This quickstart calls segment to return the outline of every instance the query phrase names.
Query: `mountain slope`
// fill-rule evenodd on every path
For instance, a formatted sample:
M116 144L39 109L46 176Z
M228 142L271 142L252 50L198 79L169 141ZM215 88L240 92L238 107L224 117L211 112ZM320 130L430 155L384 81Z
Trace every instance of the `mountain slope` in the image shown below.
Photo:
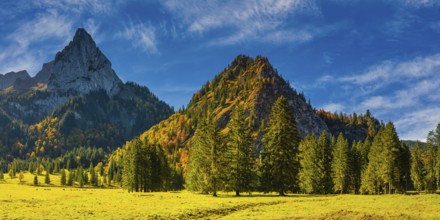
M2 138L0 142L0 151L10 159L18 157L47 156L56 157L67 151L82 146L89 147L101 147L110 151L164 119L168 118L175 111L168 105L159 99L145 87L132 83L123 83L118 77L112 68L111 63L99 49L89 34L83 29L78 29L72 41L61 51L57 53L54 60L44 64L42 69L35 77L16 80L12 86L5 90L0 90L0 134Z
M26 79L30 78L29 73L28 75L27 71L23 70L24 71L14 72L10 72L3 75L4 74L0 74L0 90L5 89L11 86L19 79Z
M187 108L176 113L168 119L163 121L144 133L141 138L148 137L150 142L157 142L161 144L168 153L171 160L183 166L186 166L187 152L185 148L193 133L197 126L198 121L203 120L210 114L214 116L219 126L224 134L228 132L226 126L230 118L231 110L236 106L241 105L245 110L249 124L252 128L257 151L262 149L261 139L273 104L279 96L284 95L288 101L290 107L294 113L299 131L302 136L312 133L319 133L328 129L325 123L314 113L313 109L306 101L303 94L300 94L292 88L289 83L284 80L271 65L267 59L262 57L251 58L246 56L240 55L222 72L215 77L212 81L204 85L201 90L195 93Z

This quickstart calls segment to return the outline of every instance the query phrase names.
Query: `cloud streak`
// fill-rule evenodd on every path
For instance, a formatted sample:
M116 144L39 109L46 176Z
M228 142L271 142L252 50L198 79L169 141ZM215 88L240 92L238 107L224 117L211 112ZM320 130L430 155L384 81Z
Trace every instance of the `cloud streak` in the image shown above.
M149 54L155 54L159 53L157 46L156 33L155 29L153 26L144 24L143 23L137 24L130 23L124 30L118 33L117 32L117 37L127 40L131 41L132 45L136 48L140 48L141 49L145 52Z
M223 37L214 40L212 44L228 45L248 40L261 41L274 43L285 42L303 42L311 39L313 34L311 31L297 28L286 28L286 20L290 15L300 13L320 13L315 1L309 0L275 0L221 1L217 0L209 1L189 1L169 0L164 3L165 8L173 14L178 20L182 20L184 29L191 34L196 34L200 35L205 34L211 31L219 31L224 32Z

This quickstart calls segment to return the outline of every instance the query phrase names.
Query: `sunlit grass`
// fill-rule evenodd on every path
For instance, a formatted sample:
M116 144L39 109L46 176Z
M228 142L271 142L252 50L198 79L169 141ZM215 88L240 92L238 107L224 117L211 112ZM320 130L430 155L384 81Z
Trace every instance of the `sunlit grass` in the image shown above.
M122 189L79 188L59 187L60 177L56 175L51 175L52 186L44 185L44 175L39 176L40 187L32 186L34 175L26 174L23 182L19 183L18 178L11 180L5 175L6 181L0 181L0 218L5 219L24 218L39 219L82 218L86 219L95 218L107 218L120 219L124 218L195 219L205 218L214 219L272 219L295 218L327 219L331 218L344 219L440 219L440 195L435 194L417 195L387 195L375 196L353 195L290 195L286 197L280 197L275 194L266 195L257 193L250 195L245 194L241 197L235 197L233 193L222 193L217 198L207 195L195 194L187 191L177 192L143 193L128 193Z

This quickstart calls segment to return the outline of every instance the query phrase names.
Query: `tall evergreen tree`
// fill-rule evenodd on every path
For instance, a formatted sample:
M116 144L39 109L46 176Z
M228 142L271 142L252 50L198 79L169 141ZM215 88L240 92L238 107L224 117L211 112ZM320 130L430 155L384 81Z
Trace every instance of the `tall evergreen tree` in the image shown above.
M50 184L50 180L49 171L46 171L45 180L45 184Z
M317 143L316 138L314 134L305 137L301 142L299 146L299 156L301 168L299 172L299 176L300 188L304 193L317 193L322 185L321 185L318 177L322 175L317 174L318 170L318 164L316 163L317 159Z
M254 148L252 141L251 130L246 121L243 108L239 106L237 106L232 113L231 119L228 125L229 131L227 138L229 172L228 173L228 186L236 192L236 196L240 196L240 192L252 190L251 186L254 178L254 174L253 169L255 161Z
M424 165L425 171L426 173L424 177L425 181L424 182L425 188L427 192L435 192L436 188L436 176L435 172L436 158L436 147L429 143L428 142L427 147L424 159Z
M422 150L419 143L418 142L412 147L411 154L411 179L413 183L416 190L420 192L424 187L424 178L423 174L424 172L423 168L422 155Z
M381 142L383 134L383 127L378 132L374 138L370 151L368 155L368 164L366 170L362 174L362 180L361 185L360 192L364 194L378 194L381 190L380 186L382 182L381 181L378 171L380 166L381 160L381 155L382 151Z
M298 187L298 182L297 177L299 169L299 162L297 158L298 150L300 139L299 133L296 126L296 121L285 97L282 96L277 99L272 108L269 118L268 128L263 140L266 153L266 159L262 162L266 163L271 175L271 189L278 192L281 195L285 195L285 192L289 190L296 190Z
M38 178L38 175L36 175L35 174L33 183L36 187L39 183Z
M74 171L72 170L70 171L69 172L69 173L67 181L67 185L69 186L73 186L74 182Z
M97 175L94 168L93 163L90 163L89 171L90 173L90 184L93 186L97 186L98 182L97 179Z
M299 152L298 156L300 159L301 170L299 172L300 187L304 193L315 193L324 194L331 193L333 185L331 175L331 162L332 158L331 151L331 142L330 142L326 132L324 131L316 141L314 134L308 136L300 143L299 148Z
M226 148L223 145L220 132L216 125L215 120L209 116L206 121L200 123L193 137L190 152L190 161L189 168L190 166L189 177L189 188L192 190L200 191L204 193L212 192L213 196L217 196L217 191L221 189L225 173L224 170L226 166L225 153Z
M61 175L60 184L63 186L65 186L67 181L66 180L66 173L64 169L61 170Z
M434 155L435 155L433 166L433 169L428 172L432 171L433 173L431 179L435 179L435 184L440 191L440 140L440 123L438 123L436 127L437 128L433 130L428 133L427 142L430 147L430 152L427 153ZM432 175L429 172L428 175ZM430 167L427 168L430 169Z
M349 151L348 141L344 137L341 132L338 136L337 141L335 147L333 151L332 174L334 186L334 191L342 194L348 192L348 187L350 175Z
M3 180L4 178L4 174L2 169L0 166L0 180Z

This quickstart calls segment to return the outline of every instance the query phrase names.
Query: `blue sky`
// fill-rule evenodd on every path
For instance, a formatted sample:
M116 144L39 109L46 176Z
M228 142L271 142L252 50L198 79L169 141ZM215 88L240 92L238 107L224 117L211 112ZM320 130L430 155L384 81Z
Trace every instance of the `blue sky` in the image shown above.
M262 55L267 57L280 74L298 91L303 91L314 107L334 111L363 113L368 109L382 121L394 121L401 139L425 139L428 131L433 129L440 119L440 1L434 0L215 0L208 1L196 0L131 1L127 0L33 0L0 1L0 73L25 69L33 76L39 71L43 63L52 60L56 52L60 50L70 41L78 27L84 27L94 38L100 48L111 61L116 72L125 81L133 81L148 87L163 100L177 108L188 103L193 93L222 70L240 53L251 56Z

